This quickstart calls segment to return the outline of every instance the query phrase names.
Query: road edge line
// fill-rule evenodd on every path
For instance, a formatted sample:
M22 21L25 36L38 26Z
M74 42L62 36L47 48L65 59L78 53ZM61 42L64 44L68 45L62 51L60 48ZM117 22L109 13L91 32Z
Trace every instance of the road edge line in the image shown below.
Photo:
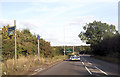
M37 74L38 73L42 71L46 70L62 62L63 62L63 60L58 62L54 64L51 64L53 65L46 67L48 68L43 68L43 69L36 72L30 75L32 75L32 76ZM30 77L31 77L31 76L30 76Z
M107 73L98 68L99 67L94 66L94 67L106 75L109 75Z

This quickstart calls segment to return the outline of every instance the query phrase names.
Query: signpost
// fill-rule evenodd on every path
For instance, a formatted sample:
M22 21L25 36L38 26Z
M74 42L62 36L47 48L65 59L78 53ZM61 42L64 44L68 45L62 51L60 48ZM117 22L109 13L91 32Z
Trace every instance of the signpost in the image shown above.
M14 20L14 26L8 28L8 35L10 36L15 34L15 56L14 65L15 70L17 67L16 61L17 57L16 44L16 20Z
M14 20L15 32L15 70L17 66L16 63L17 56L16 51L16 20Z
M40 59L40 55L39 48L39 41L40 37L41 36L37 35L38 43L38 59Z

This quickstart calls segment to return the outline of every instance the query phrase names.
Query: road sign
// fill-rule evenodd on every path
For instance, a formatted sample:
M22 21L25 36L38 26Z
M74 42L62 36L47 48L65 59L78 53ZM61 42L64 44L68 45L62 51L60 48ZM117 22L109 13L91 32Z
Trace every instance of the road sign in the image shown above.
M38 33L37 37L38 41L38 61L40 59L40 55L39 48L39 41L40 37Z
M41 36L37 35L37 39L40 39L40 37Z
M72 51L72 49L66 49L66 51Z
M11 27L9 27L8 30L8 35L14 35L15 31L15 26Z

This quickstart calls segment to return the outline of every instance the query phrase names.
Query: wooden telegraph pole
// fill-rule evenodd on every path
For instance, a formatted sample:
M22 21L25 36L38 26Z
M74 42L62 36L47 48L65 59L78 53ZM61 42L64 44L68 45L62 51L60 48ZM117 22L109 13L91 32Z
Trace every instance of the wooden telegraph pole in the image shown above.
M15 61L14 59L15 70L17 67L16 61L17 57L16 48L16 20L14 20L15 32Z

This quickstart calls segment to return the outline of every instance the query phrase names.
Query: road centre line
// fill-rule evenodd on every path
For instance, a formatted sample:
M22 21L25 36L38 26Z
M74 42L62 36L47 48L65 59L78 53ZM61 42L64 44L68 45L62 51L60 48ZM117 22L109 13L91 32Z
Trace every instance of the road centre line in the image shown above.
M88 72L88 73L92 75L92 74L89 69L85 66L85 68ZM84 65L84 62L81 63Z
M86 70L92 75L92 74L89 69L85 66Z
M109 75L107 73L98 68L99 67L94 66L94 67L106 75Z
M83 57L81 58L85 61L88 61Z
M81 63L84 65L84 62Z
M92 63L88 62L88 64L92 65Z

